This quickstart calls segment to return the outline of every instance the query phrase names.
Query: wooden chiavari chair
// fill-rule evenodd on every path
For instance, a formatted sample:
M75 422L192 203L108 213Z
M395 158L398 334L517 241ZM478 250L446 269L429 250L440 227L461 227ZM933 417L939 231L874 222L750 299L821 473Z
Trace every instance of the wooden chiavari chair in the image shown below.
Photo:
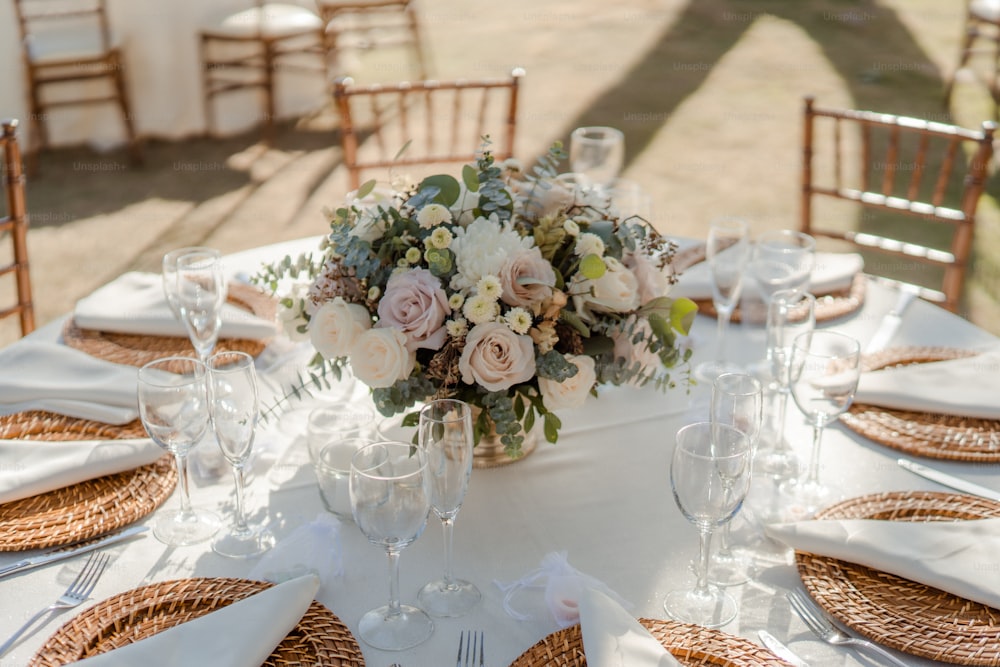
M955 312L959 307L971 253L976 213L993 154L994 122L985 122L980 130L971 130L947 124L867 111L820 109L809 96L805 100L800 230L814 236L843 240L877 260L866 257L866 272L915 287L922 297ZM858 206L863 213L860 228L838 221L857 218ZM837 202L819 212L820 199Z
M26 210L25 179L22 169L22 158L16 135L18 124L17 120L3 120L0 138L0 156L2 160L2 176L5 204L4 216L0 218L0 237L5 236L11 240L11 261L0 264L0 277L12 276L16 293L16 304L6 307L0 307L0 320L15 316L19 317L21 336L26 335L35 329L35 324L27 246L27 232L28 222Z
M950 105L952 93L954 89L957 72L967 66L974 55L984 55L991 60L988 75L982 72L976 76L987 88L993 100L994 120L1000 119L1000 0L966 0L965 30L958 64L946 86L945 97L946 106Z
M317 5L326 27L327 47L330 53L333 71L340 75L348 75L344 61L347 53L389 48L399 48L410 54L413 61L405 64L411 76L424 81L429 75L426 55L422 44L416 3L412 0L317 0Z
M498 160L513 156L516 132L519 86L525 70L517 68L505 79L406 82L393 84L355 85L350 78L338 78L334 85L334 96L339 115L342 146L351 187L356 189L361 184L361 173L365 170L475 161L485 135L490 136L492 153ZM373 136L362 144L360 137L369 133Z

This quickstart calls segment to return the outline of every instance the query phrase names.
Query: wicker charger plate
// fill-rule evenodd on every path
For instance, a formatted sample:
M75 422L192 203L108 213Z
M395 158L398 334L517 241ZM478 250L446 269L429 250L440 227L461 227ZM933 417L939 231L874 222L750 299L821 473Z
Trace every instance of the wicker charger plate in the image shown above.
M92 356L116 363L139 366L163 357L172 356L197 356L188 338L124 334L79 328L71 317L66 323L62 332L63 339L68 346L84 351ZM273 320L277 305L275 299L256 287L240 283L234 283L229 286L228 301L266 320ZM214 351L241 351L256 357L261 353L267 344L267 340L235 339L220 339Z
M797 551L796 561L803 584L815 600L832 615L857 632L879 643L913 655L960 665L1000 665L1000 611L924 585L866 567ZM977 519L1000 516L1000 503L972 496L935 492L890 492L851 499L821 511L815 517L831 519L858 518L910 521Z
M766 666L775 667L788 667L786 663L764 648L746 639L712 629L665 620L643 619L638 621L659 640L681 664L687 666L720 665L734 667ZM582 634L579 624L547 635L515 660L510 667L584 667L587 663L583 648Z
M57 630L38 651L29 663L30 667L46 667L67 664L124 646L243 599L270 586L267 582L225 578L194 578L169 581L141 587L113 596L84 611ZM298 625L289 633L264 663L267 667L288 667L304 665L363 667L364 661L360 648L349 630L333 613L320 603L313 601Z
M1000 462L1000 420L979 419L947 415L898 410L863 404L854 404L840 419L850 429L878 443L913 455L946 460L984 462ZM940 361L973 356L975 352L952 348L907 347L887 349L864 358L863 363L865 370L875 370L897 365Z
M822 295L816 295L815 312L815 318L817 322L823 322L838 318L854 312L863 305L867 287L867 279L864 274L859 273L854 276L851 286L847 289ZM716 313L712 300L695 300L700 313L714 317ZM750 321L762 323L766 322L766 308L761 301L750 317ZM744 318L738 305L732 313L731 322L738 323Z

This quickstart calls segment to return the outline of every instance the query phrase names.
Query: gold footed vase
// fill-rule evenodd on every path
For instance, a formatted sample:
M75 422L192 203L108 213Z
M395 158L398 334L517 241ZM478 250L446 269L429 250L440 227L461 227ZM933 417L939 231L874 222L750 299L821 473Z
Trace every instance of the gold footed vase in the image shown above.
M473 468L492 468L506 465L520 461L536 449L538 442L537 428L530 432L526 433L520 450L520 455L516 458L512 458L507 454L498 434L494 430L483 436L473 450Z

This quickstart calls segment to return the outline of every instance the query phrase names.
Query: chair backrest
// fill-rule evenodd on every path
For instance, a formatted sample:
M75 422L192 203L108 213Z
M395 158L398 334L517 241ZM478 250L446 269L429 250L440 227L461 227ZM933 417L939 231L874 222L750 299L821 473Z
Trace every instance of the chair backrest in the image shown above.
M915 286L923 298L937 302L952 311L958 310L971 252L976 212L993 153L994 123L985 122L980 130L971 130L948 124L867 111L820 109L811 97L805 98L800 230L817 237L840 239L863 251L867 273ZM858 222L858 206L864 212Z
M359 187L361 171L369 169L475 161L484 136L489 135L494 156L503 160L514 154L519 87L524 71L517 67L507 79L403 82L395 84L354 85L351 79L339 78L334 83L334 96L340 119L340 128L344 162L349 170L351 188ZM361 138L367 134L371 137L362 143Z
M379 80L389 80L415 77L421 80L427 79L429 74L421 39L416 4L413 0L317 0L317 9L326 26L328 47L334 60L339 65L344 51L357 50L370 50L401 47L411 49L413 53L413 63L409 58L396 62L379 62L374 65L379 71ZM409 72L403 76L385 76L387 68Z
M2 124L2 133L0 137L0 155L2 162L0 169L4 192L5 210L0 210L4 215L0 220L0 238L7 237L11 242L10 251L5 249L0 255L0 276L6 284L10 281L6 276L12 276L16 300L13 306L6 307L0 306L0 320L17 315L20 321L21 336L34 331L35 323L30 281L27 245L27 233L28 221L26 211L25 180L16 132L18 124L16 120L4 120ZM5 284L2 298L6 301L9 290Z
M15 10L25 55L30 61L32 41L47 36L51 39L57 41L66 36L78 33L82 31L99 37L100 50L105 53L111 48L112 38L105 0L13 0Z

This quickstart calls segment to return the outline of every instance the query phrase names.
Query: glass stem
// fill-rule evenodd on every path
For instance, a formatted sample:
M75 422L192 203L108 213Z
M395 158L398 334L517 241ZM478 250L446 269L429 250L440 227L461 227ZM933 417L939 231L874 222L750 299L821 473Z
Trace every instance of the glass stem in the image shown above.
M716 308L717 312L717 343L716 360L721 361L726 361L726 336L730 322L732 312L732 308Z
M806 480L807 484L814 485L818 484L819 479L820 447L823 431L823 424L818 424L813 426L813 439L807 476Z
M180 516L185 519L190 517L193 513L191 507L189 485L189 478L187 460L187 456L175 453L175 459L178 475L178 482L181 492L180 497L181 503Z
M234 532L241 534L248 531L246 520L244 495L245 489L245 478L244 469L241 465L232 467L234 473L236 497L236 505L234 523Z
M389 570L389 599L387 616L392 617L399 616L401 612L399 597L399 559L400 553L395 550L391 549L387 551Z
M721 530L719 548L717 554L724 559L730 559L732 556L730 540L730 528L733 521L729 521L724 524ZM728 499L732 492L732 487L727 485L725 488L725 493L728 504Z
M709 594L708 579L708 570L710 555L710 547L712 532L710 529L703 529L699 531L699 556L695 567L696 583L694 593L698 595L705 596Z
M788 398L789 394L786 388L780 387L776 395L776 412L774 428L775 436L775 445L773 449L778 452L783 452L788 450L787 444L784 440L785 421L786 419Z
M455 588L453 581L453 539L454 517L442 517L442 531L444 543L445 555L444 578L445 588L450 590Z

